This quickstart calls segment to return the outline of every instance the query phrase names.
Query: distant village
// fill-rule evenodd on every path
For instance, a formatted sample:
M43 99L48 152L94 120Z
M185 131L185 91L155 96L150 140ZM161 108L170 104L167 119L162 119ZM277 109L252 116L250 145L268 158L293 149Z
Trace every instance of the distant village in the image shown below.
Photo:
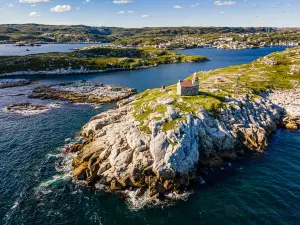
M286 41L282 40L271 42L259 41L254 44L249 43L247 40L251 38L255 40L255 36L259 36L261 33L251 33L247 34L242 34L226 35L216 38L208 39L210 38L194 37L185 35L177 37L170 41L163 41L159 44L154 45L150 44L142 44L141 47L153 47L160 48L173 49L200 48L207 47L207 48L230 49L236 50L239 49L247 49L264 47L269 46L287 46L294 47L300 45L300 40L290 40ZM235 40L237 39L244 39L242 40ZM238 36L238 38L234 37Z
M142 43L138 44L138 47L154 47L160 49L176 49L199 48L207 48L230 49L234 50L243 49L248 49L264 47L269 46L288 46L292 47L299 46L300 42L299 38L293 39L285 37L282 33L282 40L278 39L271 41L274 38L271 36L267 36L263 33L255 33L237 34L231 33L233 34L217 35L214 37L203 37L199 35L180 35L176 36L170 40L167 40L163 37L155 39L155 42L160 44L154 44L149 41L145 38L145 39ZM88 37L72 33L59 34L55 33L45 33L41 35L54 43L97 43L96 41ZM36 41L32 43L28 41L23 41L15 43L16 46L25 46L34 45L44 44L47 42L40 41ZM116 47L136 47L136 45L129 45L116 44L112 43Z

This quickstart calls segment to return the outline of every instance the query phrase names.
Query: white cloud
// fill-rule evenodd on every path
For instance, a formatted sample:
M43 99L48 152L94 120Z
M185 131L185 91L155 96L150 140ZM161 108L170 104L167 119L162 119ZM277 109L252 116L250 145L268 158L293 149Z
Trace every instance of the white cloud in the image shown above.
M120 11L116 14L127 14L125 13L130 14L134 14L134 11L126 11L128 12L122 11Z
M28 14L28 16L35 17L39 17L40 16L40 12L32 12Z
M36 3L41 3L50 2L50 0L19 0L20 3L31 3L29 4Z
M236 3L236 1L226 1L222 2L220 1L216 1L213 3L217 6L229 6L237 4Z
M143 15L140 17L144 18L148 18L150 16L148 15Z
M16 6L13 4L7 4L5 5L9 8L12 8Z
M175 6L172 7L176 9L181 9L183 7L179 5L175 5Z
M69 5L58 5L50 9L51 12L59 13L64 12L71 11L72 9L73 8Z
M113 3L116 4L128 4L132 3L132 0L114 0Z

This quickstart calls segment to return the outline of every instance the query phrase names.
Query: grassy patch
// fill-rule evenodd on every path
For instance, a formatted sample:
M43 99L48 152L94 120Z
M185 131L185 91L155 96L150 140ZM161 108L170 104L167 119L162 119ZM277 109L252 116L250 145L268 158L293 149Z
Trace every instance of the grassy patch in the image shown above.
M233 106L225 101L226 97L231 98L243 96L247 93L250 99L255 99L259 93L270 90L281 89L288 89L293 87L293 83L300 82L300 73L294 74L290 73L292 67L300 65L300 47L280 52L274 53L248 64L241 65L203 72L199 72L198 75L200 85L199 94L196 96L177 96L176 91L177 85L172 85L168 87L164 91L160 89L154 89L148 90L136 96L137 100L132 103L134 107L136 120L141 121L144 127L148 127L150 119L149 118L152 113L161 113L166 118L162 118L162 131L165 132L169 130L174 129L180 120L184 120L186 114L191 113L196 117L199 110L204 109L214 118L218 118L219 113L221 108ZM161 99L172 99L172 103L168 103L183 117L174 120L170 120L166 117L167 107L161 103ZM192 79L192 75L186 79Z

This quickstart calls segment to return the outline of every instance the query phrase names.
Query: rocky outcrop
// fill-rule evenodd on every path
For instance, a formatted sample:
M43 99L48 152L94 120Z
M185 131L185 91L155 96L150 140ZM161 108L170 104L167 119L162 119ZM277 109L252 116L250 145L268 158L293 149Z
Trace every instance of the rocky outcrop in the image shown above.
M0 79L0 88L6 88L13 87L24 86L28 85L32 83L32 81L24 79Z
M40 105L36 105L26 102L28 103L22 103L9 105L5 107L5 110L9 112L25 115L34 115L38 114L43 113L51 109L60 107L60 104L56 104Z
M300 88L295 86L294 90L277 91L270 93L265 94L264 96L270 99L272 102L280 107L285 109L286 114L282 121L282 124L281 124L284 128L292 130L296 130L300 129Z
M62 83L58 85L46 86L38 87L33 90L33 94L30 96L31 98L54 99L63 100L67 100L71 101L75 103L106 103L118 101L136 93L136 90L132 88L109 86L111 85L98 84L82 81L83 82L67 83Z
M135 189L137 195L147 194L151 196L163 196L168 192L179 191L199 179L198 172L204 167L222 168L227 163L243 155L244 151L248 150L262 152L267 148L269 135L276 130L278 126L285 124L287 128L298 128L299 120L291 119L288 108L299 111L298 97L300 92L296 90L289 91L278 91L266 94L253 100L246 97L229 99L220 111L218 117L212 117L208 112L200 107L196 114L187 113L186 117L178 119L181 115L172 106L168 105L165 115L160 114L161 119L152 121L149 126L151 135L141 129L141 123L135 118L132 104L133 98L122 102L119 108L102 113L94 117L83 128L82 135L89 140L79 148L78 154L73 162L74 170L73 176L74 180L81 181L91 185L97 183L110 187L111 192L127 189ZM177 119L178 121L174 128L167 130L162 129L163 121ZM290 125L291 121L295 122L295 126ZM287 100L291 97L294 101Z

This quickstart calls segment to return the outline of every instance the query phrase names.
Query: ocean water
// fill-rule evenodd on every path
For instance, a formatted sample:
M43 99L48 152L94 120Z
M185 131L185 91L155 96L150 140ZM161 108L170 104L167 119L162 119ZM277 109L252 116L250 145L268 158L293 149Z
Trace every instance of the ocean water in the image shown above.
M19 47L21 46L15 46L12 44L0 44L0 56L22 56L32 54L44 53L53 52L72 52L74 48L81 48L86 46L95 45L102 45L100 44L44 44L40 46L25 46ZM30 51L25 51L28 49Z
M177 201L176 204L145 208L136 210L123 200L114 195L100 190L79 186L73 183L70 176L71 166L71 155L64 155L61 149L67 138L74 138L84 124L94 115L115 106L112 104L104 105L97 110L87 105L75 105L65 102L60 102L62 106L38 115L26 116L6 112L2 109L7 105L12 103L31 102L38 104L52 104L57 101L30 99L26 98L33 87L42 84L58 83L63 81L88 80L119 85L125 85L136 88L140 91L150 88L171 84L198 70L204 70L249 62L254 59L274 51L284 50L281 48L265 48L263 49L236 51L209 49L201 49L183 50L187 54L200 54L208 56L212 61L203 63L168 65L146 70L101 74L68 76L59 77L55 76L42 78L34 77L40 81L29 86L4 89L0 90L0 224L99 224L107 225L118 224L167 224L298 224L300 216L300 148L300 132L292 132L284 130L278 130L272 137L270 146L265 154L254 155L244 160L233 163L233 169L225 172L221 172L209 180L203 185L195 186L193 192L187 199Z

